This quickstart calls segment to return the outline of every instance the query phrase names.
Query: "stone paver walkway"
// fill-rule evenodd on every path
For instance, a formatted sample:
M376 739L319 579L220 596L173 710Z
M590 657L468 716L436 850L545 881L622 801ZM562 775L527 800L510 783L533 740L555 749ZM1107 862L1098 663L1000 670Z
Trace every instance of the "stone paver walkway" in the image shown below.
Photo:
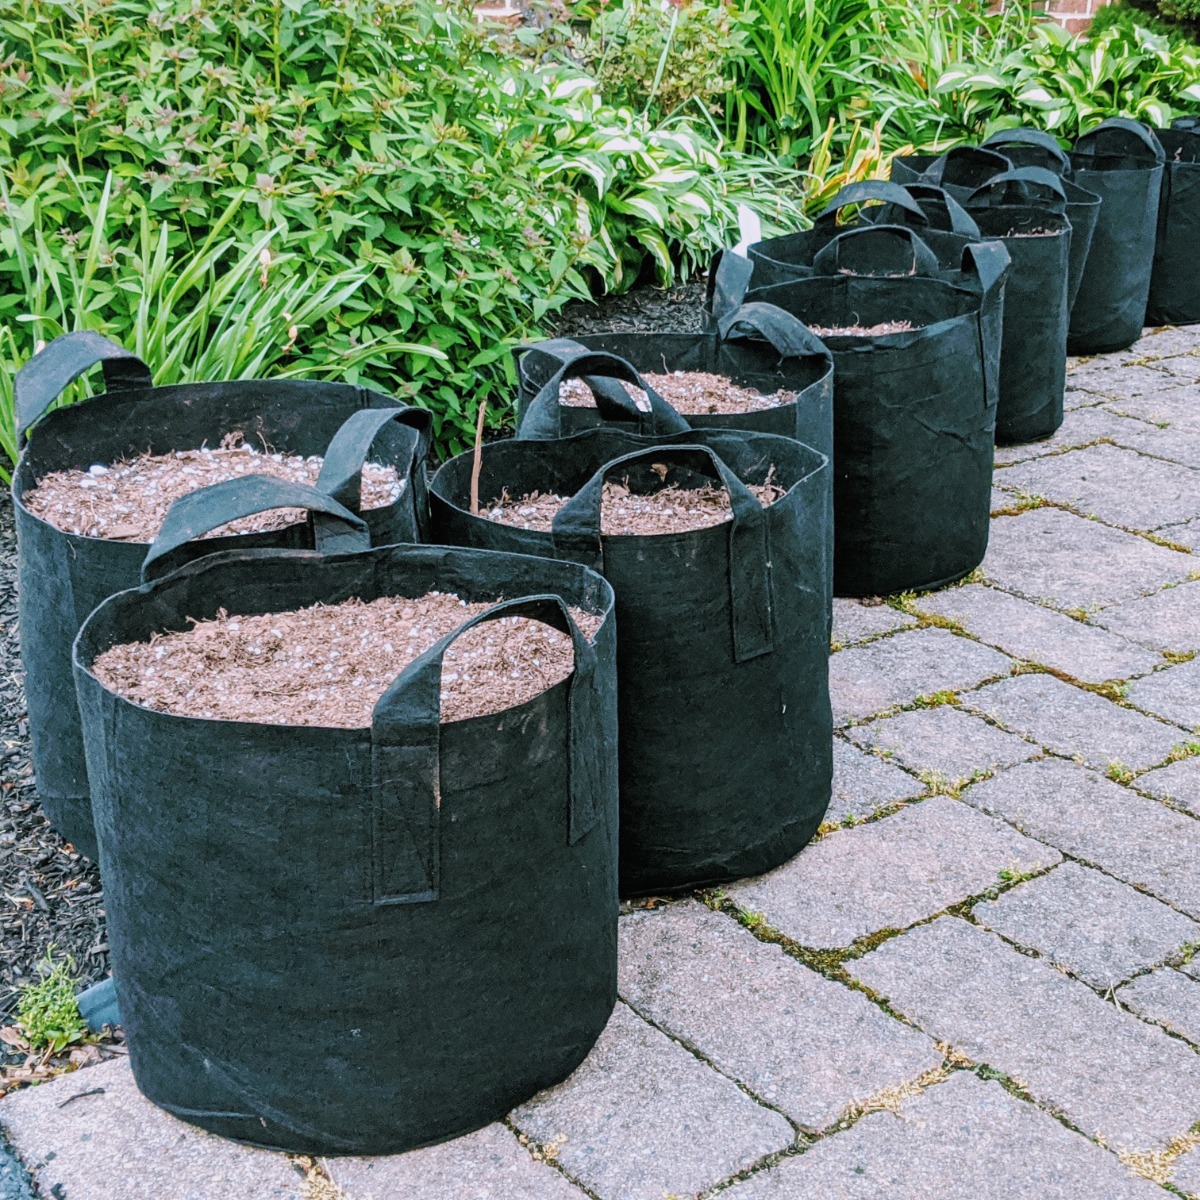
M307 1163L227 1144L164 1116L137 1095L124 1060L91 1068L0 1102L0 1126L47 1196L79 1200L683 1200L717 1194L732 1200L1159 1200L1200 1191L1200 658L1200 331L1158 330L1124 353L1072 364L1064 427L1051 441L997 452L991 549L979 573L959 588L872 604L837 601L831 674L837 727L835 797L820 839L771 875L670 903L640 903L621 918L620 1003L595 1052L571 1079L470 1138L395 1158Z

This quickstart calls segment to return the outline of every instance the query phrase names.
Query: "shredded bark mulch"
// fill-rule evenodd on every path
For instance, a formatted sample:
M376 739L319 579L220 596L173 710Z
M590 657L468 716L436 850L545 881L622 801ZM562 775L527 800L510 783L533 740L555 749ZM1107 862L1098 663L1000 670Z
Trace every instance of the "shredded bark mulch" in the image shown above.
M155 636L150 642L116 645L97 658L93 671L109 689L144 707L181 716L286 725L355 728L370 727L373 708L399 673L425 650L492 604L467 602L451 593L431 592L421 598L385 598L366 603L360 600L265 615L231 616L223 612L214 620L197 622L190 631ZM496 713L525 702L571 675L574 652L568 635L542 622L518 616L490 621L465 632L449 647L442 666L441 721L447 722ZM571 613L584 634L593 638L602 618L578 609Z
M218 449L205 447L159 455L144 454L129 461L49 473L23 498L28 511L64 532L109 540L136 542L153 542L173 500L202 487L246 475L264 474L292 482L315 485L324 459L289 455L248 445L239 432L226 435ZM388 506L398 498L404 485L394 467L367 463L362 470L362 509ZM305 518L299 509L281 508L235 520L204 536L209 537L283 529Z
M604 484L601 509L601 532L606 535L627 535L644 536L679 533L722 524L733 517L731 503L726 490L713 486L685 489L671 484L649 494L633 493L625 483L609 481ZM494 500L483 515L490 520L528 530L551 532L554 517L570 498L551 493L534 493L512 500L505 491L500 498ZM762 485L746 485L765 507L786 495L786 489L768 481Z
M914 330L917 326L909 321L896 321L894 322L884 322L869 326L858 324L830 327L810 326L813 333L820 337L835 336L881 336Z
M700 273L690 280L667 289L642 285L623 294L608 294L593 301L572 301L558 313L546 318L548 336L575 337L611 332L656 332L693 333L702 331L706 289L705 276Z
M765 410L794 402L796 392L782 390L767 394L735 384L726 377L699 371L677 371L665 373L643 373L644 380L679 412L685 415L710 414L733 414ZM580 379L571 379L560 387L559 404L574 407L595 407L595 399L589 387ZM640 409L649 410L648 398L643 390L632 385L621 384Z

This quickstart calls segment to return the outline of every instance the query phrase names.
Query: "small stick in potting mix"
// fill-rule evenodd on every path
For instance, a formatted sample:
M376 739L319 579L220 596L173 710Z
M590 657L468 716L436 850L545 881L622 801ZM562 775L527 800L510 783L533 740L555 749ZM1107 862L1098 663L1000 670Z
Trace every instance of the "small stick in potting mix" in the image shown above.
M658 394L683 415L730 414L768 410L795 401L797 392L782 389L768 394L736 384L727 377L703 371L665 371L661 373L646 373L642 377ZM564 381L560 388L559 403L569 407L595 407L595 399L589 387L580 378ZM640 409L649 411L649 402L645 391L630 384L621 384Z
M431 592L419 598L387 597L367 603L356 599L289 612L232 617L223 611L214 619L198 622L188 631L156 635L151 641L114 646L97 657L92 670L106 687L138 705L180 716L277 724L353 728L369 727L374 707L404 668L438 641L494 602L469 603L450 593ZM568 677L573 669L573 646L568 635L538 620L509 616L484 623L460 635L445 653L441 680L441 719L445 722L498 712L525 702ZM572 607L572 617L586 637L593 638L603 618Z
M482 465L483 432L487 406L486 398L480 402L478 411L470 487L470 511L472 515L479 515L479 484Z
M719 525L733 518L729 494L723 488L712 486L685 488L669 485L651 493L631 492L627 482L606 481L603 488L601 510L601 532L606 535L651 535L677 533ZM555 515L570 499L553 493L532 493L518 499L511 499L505 491L483 514L490 520L523 529L550 532ZM773 483L769 480L761 485L746 485L764 507L772 504L786 493L786 489Z
M47 473L22 498L28 511L63 532L116 541L153 542L172 503L185 494L216 483L256 473L314 486L324 460L319 456L302 457L250 446L238 432L225 435L218 449L203 447L164 454L143 454L131 460ZM366 462L362 469L362 510L388 506L400 496L404 484L394 467ZM305 519L300 509L277 509L237 519L204 536L211 537L282 529Z

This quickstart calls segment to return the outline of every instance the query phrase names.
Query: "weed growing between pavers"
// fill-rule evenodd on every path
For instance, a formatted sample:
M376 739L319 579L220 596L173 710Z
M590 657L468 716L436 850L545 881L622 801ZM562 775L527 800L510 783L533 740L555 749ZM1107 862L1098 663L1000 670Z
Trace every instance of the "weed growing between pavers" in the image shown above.
M289 1157L299 1173L305 1177L303 1200L352 1200L345 1191L329 1177L319 1159L298 1155Z
M1130 1171L1181 1195L1172 1185L1173 1168L1177 1160L1200 1145L1200 1121L1189 1132L1173 1139L1164 1150L1141 1152L1118 1151L1118 1158Z
M18 1023L31 1049L57 1054L70 1045L82 1040L88 1031L75 998L77 983L74 960L69 956L54 962L52 945L40 967L43 977L39 982L28 985L21 990L17 1004Z

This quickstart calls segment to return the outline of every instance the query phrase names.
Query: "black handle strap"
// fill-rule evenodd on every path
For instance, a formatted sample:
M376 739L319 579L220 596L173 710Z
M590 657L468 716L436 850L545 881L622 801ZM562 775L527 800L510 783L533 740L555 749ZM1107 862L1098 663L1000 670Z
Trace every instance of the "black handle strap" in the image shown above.
M1175 118L1172 122L1171 128L1176 130L1189 131L1196 131L1200 130L1200 116L1184 116Z
M601 525L603 486L608 478L626 468L645 462L672 462L691 467L721 483L730 496L733 518L729 525L728 564L734 662L746 661L773 651L772 585L768 514L756 497L710 447L688 444L646 448L611 461L600 468L556 514L551 528L557 557L579 561L603 573L604 553Z
M974 208L987 208L1015 203L1038 203L1057 213L1064 213L1066 205L1066 192L1061 178L1047 169L1034 167L1023 167L1004 172L995 176L976 189L967 200L968 205Z
M233 520L278 508L293 507L308 510L315 549L322 554L348 553L368 549L370 544L366 523L318 488L263 475L248 475L199 489L181 497L172 504L142 565L142 580L158 578L180 565L182 547Z
M1001 241L988 240L968 244L963 251L963 271L974 273L980 282L981 294L979 321L981 339L994 336L998 344L1001 333L1001 319L1003 291L1011 256ZM988 368L989 356L984 352L986 348L981 344L985 392L985 403L988 408L994 407L999 401L999 353L994 356L994 371Z
M587 346L568 338L553 338L514 347L512 352L520 373L524 368L524 360L527 355L536 354L547 358L561 366L592 352ZM613 405L624 405L629 395L617 380L600 376L593 376L584 381L596 397L602 397Z
M827 207L815 219L814 228L829 228L835 226L837 215L844 207L876 201L899 207L919 221L927 224L928 218L919 205L902 185L888 181L870 180L850 184L842 188Z
M139 358L116 343L92 331L81 331L62 335L49 343L17 372L14 383L14 404L19 444L23 446L29 429L39 420L67 386L98 363L102 364L105 387L108 392L149 388L154 385L150 368Z
M1085 156L1113 153L1130 154L1130 148L1128 142L1119 150L1110 149L1105 143L1111 143L1130 138L1135 139L1140 145L1136 150L1147 150L1158 164L1165 162L1165 150L1154 132L1144 123L1126 118L1114 117L1107 119L1095 128L1082 135L1076 142L1074 149L1076 153Z
M941 156L926 170L921 179L942 186L957 186L974 187L991 176L1013 168L1013 163L1004 155L995 150L972 146L961 146L952 149Z
M373 903L378 905L436 901L440 885L440 696L444 655L456 639L471 628L501 618L520 616L542 621L570 635L574 650L574 669L569 688L569 841L573 845L596 824L602 799L610 792L614 747L597 747L595 733L602 726L596 650L576 626L562 597L545 594L503 601L472 618L407 665L374 707L371 731L372 784L371 845Z
M625 389L617 383L612 391L593 389L597 409L603 421L635 421L639 433L655 436L684 432L691 428L687 421L645 381L630 363L617 355L601 351L588 351L570 359L551 377L529 404L516 435L520 440L551 440L562 436L562 410L559 400L560 387L567 379L580 378L590 387L592 378L600 378L627 383L642 390L649 399L650 412L640 409Z
M862 276L895 276L912 275L937 276L940 270L937 257L909 226L870 224L848 229L835 237L813 257L814 274L829 276L845 273ZM873 269L871 257L877 257L884 265L883 269Z
M719 324L722 319L742 306L750 289L754 266L749 258L730 250L717 252L710 267L706 292L706 314L710 320Z
M977 238L981 236L978 226L955 197L938 185L931 183L915 182L902 186L921 209L924 219L922 223L933 229L943 229L966 237ZM878 223L889 224L905 223L890 204L879 210Z
M1052 135L1044 131L1028 127L1017 128L997 131L982 142L985 147L1027 146L1041 149L1048 159L1057 165L1059 175L1069 176L1071 172L1071 164L1068 156L1057 139Z
M767 342L784 358L819 357L832 362L832 355L824 343L799 319L777 306L762 302L745 303L718 322L718 330L723 341L752 338L756 335Z
M410 454L401 471L401 480L409 480L414 469L423 464L428 448L432 425L432 414L419 407L362 409L352 414L337 431L326 450L315 486L354 512L361 508L361 473L375 439L382 429L394 421L412 431Z

